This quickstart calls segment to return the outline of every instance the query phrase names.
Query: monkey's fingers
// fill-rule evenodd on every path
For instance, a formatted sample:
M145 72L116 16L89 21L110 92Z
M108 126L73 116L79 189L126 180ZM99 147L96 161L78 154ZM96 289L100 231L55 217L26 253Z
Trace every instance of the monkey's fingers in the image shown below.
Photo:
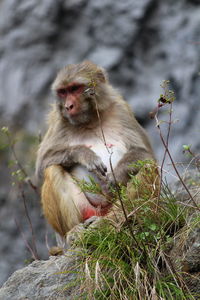
M98 156L95 161L86 166L89 171L97 173L95 171L99 172L101 175L105 176L107 171L107 168L103 163L102 161Z
M106 195L107 200L108 199L112 199L114 195L113 194L113 185L112 187L110 183L107 179L107 177L103 176L98 176L98 181L99 183L103 194Z
M118 183L117 180L116 176L114 177L115 176L111 173L110 173L108 174L107 174L106 178L107 184L107 188L110 189L115 189Z
M104 176L106 176L107 168L103 163L104 162L99 163L97 163L99 164L95 163L97 171L98 171Z

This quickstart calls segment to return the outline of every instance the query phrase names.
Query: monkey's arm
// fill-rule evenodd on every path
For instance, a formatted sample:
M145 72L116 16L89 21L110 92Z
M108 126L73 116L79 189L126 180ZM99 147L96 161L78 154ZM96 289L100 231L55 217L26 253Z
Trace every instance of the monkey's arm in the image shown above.
M123 156L119 161L114 169L114 175L113 177L112 171L108 176L108 180L112 183L110 184L115 184L114 176L115 176L117 182L121 183L126 185L130 178L129 174L136 175L140 170L143 165L136 162L143 161L147 160L156 161L153 151L148 138L145 131L139 124L135 118L128 104L124 103L120 107L120 113L118 109L119 116L118 117L121 123L122 128L123 128L121 140L126 146L126 152Z
M66 168L66 169L71 167L76 164L80 164L86 167L90 172L95 170L103 175L104 175L107 170L106 166L103 163L100 157L95 154L92 150L87 147L83 145L79 145L70 147L65 147L62 145L56 145L42 154L38 153L38 158L36 164L36 176L39 177L41 176L46 168L52 165L60 165ZM42 153L42 147L41 150Z
M138 165L137 163L140 159L140 161L150 160L154 161L155 159L151 153L147 150L145 148L133 147L126 153L118 163L114 170L114 175L116 179L117 182L126 185L130 178L129 174L134 175L136 175L139 171L141 167L139 163ZM114 184L114 180L112 172L109 175L109 180Z

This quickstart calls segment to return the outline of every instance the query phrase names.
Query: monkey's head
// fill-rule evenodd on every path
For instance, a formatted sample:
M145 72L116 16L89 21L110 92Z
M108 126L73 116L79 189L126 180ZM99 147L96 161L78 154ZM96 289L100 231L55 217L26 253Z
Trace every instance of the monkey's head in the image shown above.
M61 69L56 78L52 86L52 89L57 99L58 107L61 113L62 117L73 125L81 125L89 123L94 119L97 119L97 109L100 113L103 111L107 110L111 104L106 94L109 87L107 75L104 69L89 61L84 61L83 63L77 64L71 64Z

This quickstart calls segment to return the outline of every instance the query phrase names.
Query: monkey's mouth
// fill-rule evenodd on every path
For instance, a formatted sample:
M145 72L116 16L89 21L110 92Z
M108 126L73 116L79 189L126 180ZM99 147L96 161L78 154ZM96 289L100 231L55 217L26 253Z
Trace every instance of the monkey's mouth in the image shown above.
M83 125L87 125L91 120L91 116L89 114L80 112L72 115L67 114L66 117L71 124L75 126Z

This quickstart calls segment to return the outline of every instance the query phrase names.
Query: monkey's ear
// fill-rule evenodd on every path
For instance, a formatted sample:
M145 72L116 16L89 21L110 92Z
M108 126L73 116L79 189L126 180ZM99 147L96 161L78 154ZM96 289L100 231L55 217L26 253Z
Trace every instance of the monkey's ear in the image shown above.
M104 83L108 82L108 75L106 71L104 71L106 70L102 68L98 68L96 75L99 80L99 81Z

